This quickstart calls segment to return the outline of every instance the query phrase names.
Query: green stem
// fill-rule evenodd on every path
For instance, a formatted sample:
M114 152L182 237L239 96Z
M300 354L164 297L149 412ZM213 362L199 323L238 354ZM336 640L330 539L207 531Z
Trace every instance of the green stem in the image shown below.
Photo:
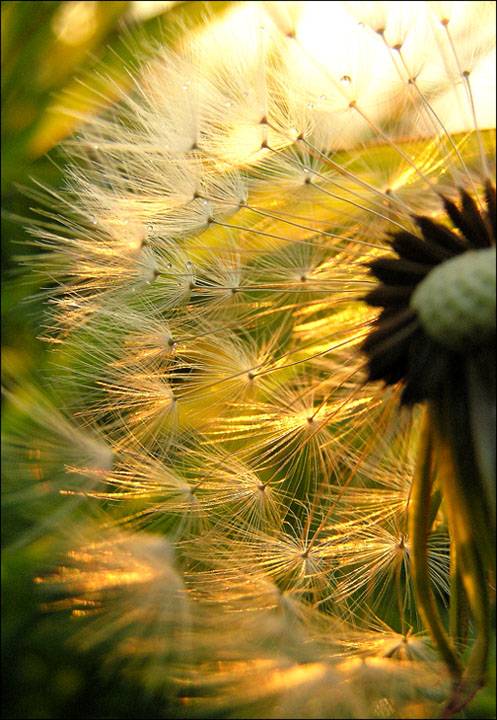
M477 628L477 636L469 658L464 677L466 682L472 685L483 686L485 679L489 653L491 630L491 606L490 597L487 587L487 579L482 557L476 542L467 542L462 549L463 580L472 614Z
M451 534L450 585L449 631L449 634L455 644L462 649L467 644L468 624L468 606L461 575L461 571L459 554L454 537Z
M457 550L461 556L462 579L468 600L477 629L477 635L464 674L459 682L454 686L452 694L446 706L442 717L449 718L463 709L485 683L490 645L491 625L491 604L489 596L484 590L486 583L486 575L477 545L473 542L468 541Z
M433 483L433 438L430 417L427 411L424 421L418 456L418 462L415 474L409 510L409 524L411 543L411 557L413 585L421 617L448 669L455 682L459 682L462 672L462 667L441 620L431 588L428 559L427 542L430 526L429 510Z
M437 443L437 455L441 472L440 477L456 566L456 577L461 586L459 597L463 594L476 626L476 636L464 674L454 686L452 694L445 708L443 717L448 718L464 708L480 687L484 684L488 659L491 630L491 601L488 583L490 568L486 541L489 528L485 521L487 508L480 484L481 480L476 469L471 445L464 430L465 406L452 401L441 405L433 414L433 436ZM461 612L457 607L458 598L455 598L454 614Z

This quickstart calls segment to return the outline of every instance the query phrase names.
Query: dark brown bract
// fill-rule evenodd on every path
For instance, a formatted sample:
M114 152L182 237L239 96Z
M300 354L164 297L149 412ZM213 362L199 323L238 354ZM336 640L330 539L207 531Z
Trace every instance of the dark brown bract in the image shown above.
M446 348L426 333L416 311L411 304L411 298L417 287L435 267L466 251L487 248L496 245L496 189L488 180L485 186L485 210L481 211L473 197L465 190L460 190L460 206L443 196L442 200L447 218L454 225L452 230L445 224L425 216L413 216L420 235L405 231L391 233L391 245L398 257L380 257L369 264L372 274L380 281L379 285L365 296L364 300L371 306L383 308L362 347L368 358L368 380L382 380L388 385L403 382L402 403L410 405L428 399L437 398L446 375L459 373L461 355Z

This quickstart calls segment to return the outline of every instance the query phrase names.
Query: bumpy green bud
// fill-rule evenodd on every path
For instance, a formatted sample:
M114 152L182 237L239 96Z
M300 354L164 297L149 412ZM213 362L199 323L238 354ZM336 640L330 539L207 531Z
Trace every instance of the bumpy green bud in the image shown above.
M429 336L447 348L458 351L464 350L466 345L484 342L496 331L496 247L466 252L453 258L434 268L418 286L411 297L411 307L416 310L424 329Z

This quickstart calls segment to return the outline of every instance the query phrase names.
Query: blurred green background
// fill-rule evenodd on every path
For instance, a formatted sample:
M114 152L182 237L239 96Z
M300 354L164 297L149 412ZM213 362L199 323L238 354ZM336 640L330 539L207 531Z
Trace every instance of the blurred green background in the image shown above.
M32 298L39 289L36 279L21 268L15 256L30 253L26 228L36 218L28 191L38 183L52 187L62 186L63 158L56 145L75 130L78 122L72 113L81 116L98 110L128 88L131 80L125 68L134 66L137 47L141 56L159 43L176 43L184 33L203 20L226 11L231 2L27 2L2 2L2 382L7 389L33 380L42 384L47 361L45 344L38 339L43 315L43 303ZM55 539L32 531L44 513L43 500L34 507L7 499L3 506L2 618L3 718L149 718L169 715L161 699L153 697L102 669L101 657L97 651L82 655L66 640L68 619L60 616L55 621L43 611L33 580L53 560ZM464 716L476 718L495 717L492 688L479 694ZM19 414L9 406L3 408L3 431L19 423ZM7 477L11 469L5 464L2 470Z

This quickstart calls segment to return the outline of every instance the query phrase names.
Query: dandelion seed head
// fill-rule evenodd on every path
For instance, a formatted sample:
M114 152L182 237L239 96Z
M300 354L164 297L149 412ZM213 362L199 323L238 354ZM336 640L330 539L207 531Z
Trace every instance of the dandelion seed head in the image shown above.
M75 501L102 508L102 519L39 586L56 588L58 607L89 623L80 644L111 643L113 659L143 685L174 702L185 716L342 717L407 717L409 712L428 712L449 693L446 677L422 628L413 587L413 539L408 525L422 409L414 405L433 393L428 330L421 338L415 287L422 288L427 269L458 262L469 216L473 240L491 228L489 192L494 173L493 110L487 99L494 40L477 15L492 16L491 3L241 3L216 22L207 22L171 50L161 45L118 104L85 124L65 146L69 165L63 190L34 190L42 218L30 232L40 252L33 267L47 281L51 315L44 332L54 349L62 407L54 413L37 400L41 441L14 441L19 469ZM450 593L450 535L444 506L435 506L426 544L429 590L443 610Z

